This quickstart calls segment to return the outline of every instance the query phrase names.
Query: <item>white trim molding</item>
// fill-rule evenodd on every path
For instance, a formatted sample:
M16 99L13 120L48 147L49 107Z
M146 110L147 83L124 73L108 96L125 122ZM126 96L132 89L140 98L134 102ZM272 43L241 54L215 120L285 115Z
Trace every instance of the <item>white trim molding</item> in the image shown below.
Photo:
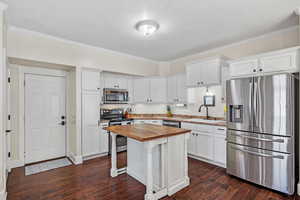
M68 153L67 157L71 160L74 165L78 165L83 163L83 159L82 156L77 156L72 153L73 152L68 152Z
M5 191L0 191L0 200L6 200L7 198L7 192Z
M10 160L9 162L8 160L8 165L9 169L17 168L20 167L24 166L24 164L23 160Z

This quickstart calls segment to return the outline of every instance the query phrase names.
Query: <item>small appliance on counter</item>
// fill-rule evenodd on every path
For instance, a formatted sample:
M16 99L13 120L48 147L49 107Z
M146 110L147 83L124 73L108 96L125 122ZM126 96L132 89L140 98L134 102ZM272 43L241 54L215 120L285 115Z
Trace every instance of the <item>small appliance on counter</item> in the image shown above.
M299 82L297 77L293 74L280 74L276 75L272 75L229 80L226 85L227 107L227 173L257 184L288 194L293 194L295 190L295 185L298 175L297 169L298 163L298 143L299 107L298 88Z
M122 125L132 124L132 121L134 120L130 119L124 118L124 110L122 109L101 109L100 112L100 116L101 120L109 120L109 126ZM123 136L119 135L117 135L116 143L117 147L117 152L127 151L127 138ZM111 152L111 137L109 133L109 155Z

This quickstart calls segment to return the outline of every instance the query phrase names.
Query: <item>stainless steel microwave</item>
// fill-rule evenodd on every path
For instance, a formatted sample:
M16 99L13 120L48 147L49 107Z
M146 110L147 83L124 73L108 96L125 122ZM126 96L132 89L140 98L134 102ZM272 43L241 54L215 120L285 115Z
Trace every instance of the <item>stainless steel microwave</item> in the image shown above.
M108 88L104 88L103 91L103 103L106 104L124 104L128 103L129 100L128 95L128 91L125 89L118 89Z

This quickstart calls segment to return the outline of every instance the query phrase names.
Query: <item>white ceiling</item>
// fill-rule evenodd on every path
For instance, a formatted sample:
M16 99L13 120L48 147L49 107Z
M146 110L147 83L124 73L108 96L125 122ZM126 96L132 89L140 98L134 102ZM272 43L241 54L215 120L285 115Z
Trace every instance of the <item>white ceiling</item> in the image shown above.
M300 4L300 0L84 0L28 0L24 1L16 0L5 0L8 6L8 20L11 25L83 43L155 60L163 61L172 59L246 39L277 30L296 25L298 21L293 12ZM135 22L145 19L153 19L158 21L160 25L159 31L150 37L144 37L134 29Z

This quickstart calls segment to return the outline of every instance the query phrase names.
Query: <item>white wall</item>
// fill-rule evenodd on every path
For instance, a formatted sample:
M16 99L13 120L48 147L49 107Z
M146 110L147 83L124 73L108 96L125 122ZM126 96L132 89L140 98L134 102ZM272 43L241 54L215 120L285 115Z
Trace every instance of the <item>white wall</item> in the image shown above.
M156 75L158 72L158 63L153 61L125 54L86 45L57 38L39 33L13 27L8 28L8 56L11 57L29 60L59 64L84 67L97 68L108 71L140 75Z
M247 56L261 53L271 51L297 46L299 43L299 26L295 26L284 30L279 31L264 35L254 38L218 48L206 51L180 58L176 59L177 60L170 61L170 74L180 73L185 71L185 63L190 62L194 60L202 59L210 57L220 56L221 55L233 59L235 59Z

